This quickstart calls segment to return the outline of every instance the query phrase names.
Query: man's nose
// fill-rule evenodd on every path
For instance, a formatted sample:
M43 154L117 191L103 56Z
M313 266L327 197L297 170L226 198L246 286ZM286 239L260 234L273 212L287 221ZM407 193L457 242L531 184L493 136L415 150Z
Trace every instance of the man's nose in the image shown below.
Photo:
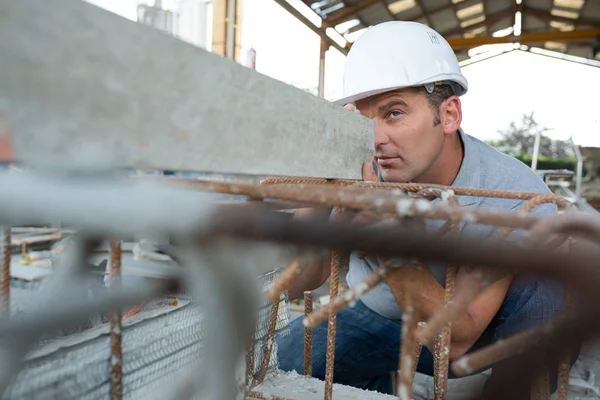
M374 142L375 148L387 144L389 141L389 137L387 132L387 128L383 122L384 121L379 121L375 120L375 135L374 133L375 144Z

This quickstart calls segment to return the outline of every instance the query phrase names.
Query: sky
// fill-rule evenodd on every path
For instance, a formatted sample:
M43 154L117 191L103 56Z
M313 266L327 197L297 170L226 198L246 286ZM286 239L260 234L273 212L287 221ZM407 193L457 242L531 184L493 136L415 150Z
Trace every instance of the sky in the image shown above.
M462 71L469 82L469 92L461 98L463 105L463 128L465 132L483 140L499 139L498 130L507 128L511 121L518 121L523 114L533 112L539 123L550 129L546 135L556 139L567 139L572 136L578 145L600 147L600 115L598 101L600 90L600 68L526 52L509 53L463 67ZM282 8L273 0L243 0L242 47L246 50L251 47L256 50L256 68L258 72L303 89L311 89L316 93L318 78L320 40L317 35ZM345 56L331 47L326 56L325 98L332 100L342 96L342 80ZM136 19L136 7L139 2L152 4L154 0L85 0L130 19ZM179 1L204 1L200 0L162 0L165 7L175 9ZM301 0L289 0L297 4Z

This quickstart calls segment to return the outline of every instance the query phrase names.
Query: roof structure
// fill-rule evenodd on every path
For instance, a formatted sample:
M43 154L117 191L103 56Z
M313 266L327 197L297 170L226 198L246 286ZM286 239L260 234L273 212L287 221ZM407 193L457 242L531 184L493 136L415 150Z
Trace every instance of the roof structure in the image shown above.
M460 60L468 58L468 50L485 44L504 43L518 43L532 47L537 47L581 57L600 60L600 50L593 52L594 47L600 47L600 0L301 0L323 19L321 27L308 26L331 44L345 53L364 30L370 26L387 21L400 20L411 20L420 22L429 26L444 36L452 46ZM331 33L327 36L326 31L332 28L347 42L331 41ZM292 8L285 7L297 17L303 17ZM275 0L283 6L285 0Z

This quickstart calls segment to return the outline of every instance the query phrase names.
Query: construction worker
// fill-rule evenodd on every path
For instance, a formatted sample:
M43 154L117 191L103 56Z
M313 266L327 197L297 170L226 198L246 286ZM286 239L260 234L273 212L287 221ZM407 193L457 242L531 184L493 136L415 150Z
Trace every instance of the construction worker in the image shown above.
M467 134L461 129L462 111L460 97L468 91L468 83L449 44L438 32L416 22L394 21L373 26L354 43L347 57L344 76L344 97L336 103L352 109L375 122L374 169L367 164L363 172L386 182L407 182L550 193L549 189L535 172L516 159L501 153L483 142ZM393 393L391 373L397 371L401 337L402 309L406 309L403 293L410 290L413 297L411 305L420 321L425 321L444 306L445 265L428 265L428 271L401 268L379 286L362 296L355 306L343 309L337 316L334 382L384 393ZM528 329L563 313L565 295L562 287L545 276L507 275L486 289L453 325L450 352L451 360L498 340ZM303 372L303 326L300 318L291 323L290 334L277 338L279 366L281 370ZM323 284L329 276L329 259L307 266L302 277L289 291L291 299L300 298L305 290L314 290ZM327 323L322 323L313 330L313 376L324 380L326 360ZM357 285L379 267L377 256L359 257L352 253L346 281L350 287ZM458 196L460 205L496 209L515 212L525 204L524 200ZM477 224L466 224L460 233L480 237L493 237L500 228ZM423 347L417 371L429 375L433 375L433 355L429 349ZM457 276L456 293L460 292L478 270L460 268ZM509 364L495 364L487 384L496 384ZM557 211L555 205L547 204L536 208L532 214L551 215ZM521 385L518 398L529 398L529 386ZM515 240L524 234L516 230L508 240ZM315 210L308 213L322 213L325 219L330 210ZM553 392L556 387L556 370L551 376Z

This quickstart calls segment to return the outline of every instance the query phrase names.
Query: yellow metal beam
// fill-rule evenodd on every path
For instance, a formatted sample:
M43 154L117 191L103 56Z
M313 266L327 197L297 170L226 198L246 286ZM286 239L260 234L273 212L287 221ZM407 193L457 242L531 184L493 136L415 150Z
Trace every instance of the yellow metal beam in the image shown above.
M589 40L593 40L600 35L600 28L592 29L566 31L556 31L540 32L524 33L519 36L512 35L501 37L483 36L468 38L447 38L448 42L454 50L462 50L488 44L519 43L523 44L550 41L563 42Z

